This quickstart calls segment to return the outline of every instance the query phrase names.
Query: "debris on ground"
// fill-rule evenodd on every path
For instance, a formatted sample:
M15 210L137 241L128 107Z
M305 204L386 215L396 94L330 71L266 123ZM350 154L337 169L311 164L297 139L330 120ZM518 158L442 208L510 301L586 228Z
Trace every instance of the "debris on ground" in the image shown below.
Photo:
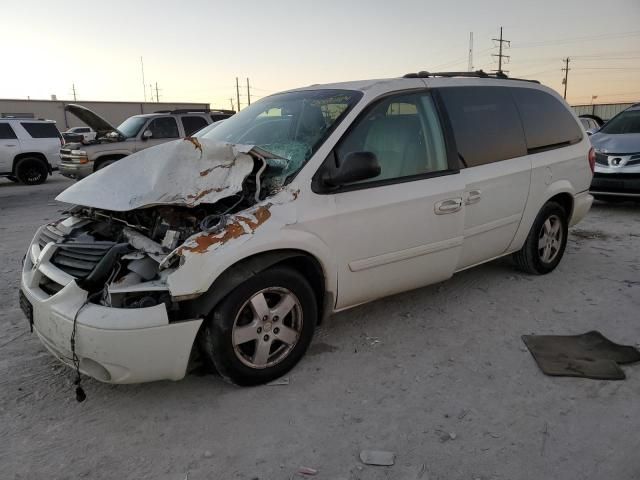
M272 386L289 385L290 383L289 377L282 377L280 378L267 383L266 385L268 386Z
M452 432L448 432L440 430L436 430L436 432L439 436L439 438L442 443L446 442L450 440L455 440L457 437L456 433Z
M367 450L362 450L360 454L360 459L363 463L367 465L386 466L390 466L394 465L395 461L395 453L387 451Z
M300 474L306 476L314 476L319 472L317 471L319 470L308 467L303 467L305 466L298 468L298 474Z

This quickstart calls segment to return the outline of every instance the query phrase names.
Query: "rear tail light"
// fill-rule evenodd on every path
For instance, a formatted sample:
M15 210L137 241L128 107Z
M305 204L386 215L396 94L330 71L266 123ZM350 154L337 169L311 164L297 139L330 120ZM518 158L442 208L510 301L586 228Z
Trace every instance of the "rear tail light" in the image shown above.
M588 154L588 160L589 164L592 174L594 173L596 157L596 155L595 151L593 147L591 147Z

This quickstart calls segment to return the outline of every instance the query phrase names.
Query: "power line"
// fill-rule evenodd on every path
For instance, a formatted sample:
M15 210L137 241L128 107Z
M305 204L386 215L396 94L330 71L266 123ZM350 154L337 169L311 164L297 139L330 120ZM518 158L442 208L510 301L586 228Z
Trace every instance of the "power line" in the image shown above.
M145 103L147 101L146 94L146 88L144 70L143 58L142 56L140 57L142 76L143 94Z
M237 100L238 112L240 109L240 94L238 77L236 77L236 90Z
M500 74L504 73L508 73L502 69L503 58L509 60L511 56L503 55L503 44L507 44L508 47L510 47L510 41L506 40L503 40L503 27L500 27L500 39L493 38L492 40L498 42L499 50L499 54L493 54L491 55L498 58L498 70L493 70Z
M590 36L585 36L560 39L537 42L532 42L515 45L513 48L528 48L551 45L558 45L577 42L624 38L640 35L640 31L634 31L630 32L623 32L615 34L610 34Z
M473 71L473 32L470 32L469 45L468 71L470 72Z
M564 93L563 98L566 99L567 90L567 86L569 67L570 58L568 57L564 59L565 65L565 67L561 70L565 72L565 75L562 83L564 84Z

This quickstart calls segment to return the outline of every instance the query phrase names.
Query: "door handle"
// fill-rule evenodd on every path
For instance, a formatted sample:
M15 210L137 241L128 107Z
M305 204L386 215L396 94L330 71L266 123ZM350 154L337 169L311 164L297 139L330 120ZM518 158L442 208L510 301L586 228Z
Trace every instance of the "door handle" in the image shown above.
M435 214L439 215L446 214L454 213L459 211L462 207L463 202L461 198L451 198L453 199L448 199L437 202L434 207Z
M472 190L468 192L467 191L466 196L465 205L469 205L477 203L481 200L481 190Z
M15 144L7 144L4 146L9 147L14 147L17 145Z

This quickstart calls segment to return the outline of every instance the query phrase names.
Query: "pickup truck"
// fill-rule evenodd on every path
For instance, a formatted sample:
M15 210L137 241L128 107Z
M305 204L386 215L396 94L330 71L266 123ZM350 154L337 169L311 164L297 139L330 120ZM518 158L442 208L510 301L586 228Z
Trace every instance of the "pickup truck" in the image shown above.
M66 143L60 151L60 174L72 178L81 179L135 152L176 139L187 137L222 117L226 118L236 113L231 111L192 110L183 110L163 111L150 114L142 114L129 117L116 128L96 113L80 105L70 104L64 108L77 117L96 132L94 140L74 143Z

